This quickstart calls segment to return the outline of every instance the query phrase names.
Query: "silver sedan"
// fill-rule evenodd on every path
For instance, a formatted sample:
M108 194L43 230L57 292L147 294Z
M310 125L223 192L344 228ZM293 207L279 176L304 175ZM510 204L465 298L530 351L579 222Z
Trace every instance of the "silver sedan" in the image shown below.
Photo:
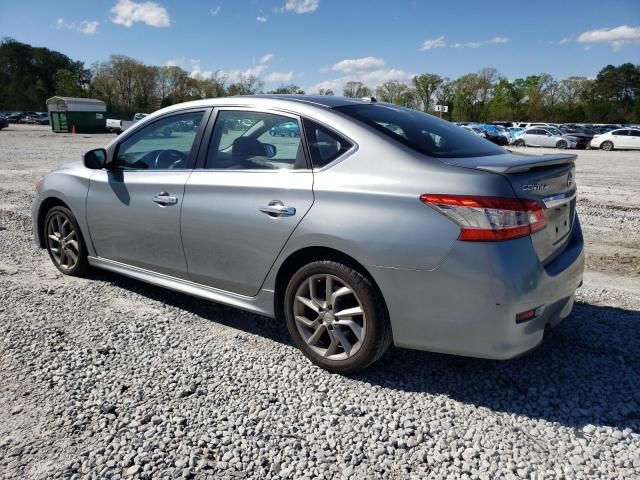
M55 266L65 274L82 276L92 266L285 321L293 341L315 364L334 372L355 372L375 362L390 345L486 358L509 359L540 344L546 329L570 314L576 288L581 284L584 264L583 241L575 204L575 156L566 154L539 156L514 154L452 124L429 115L390 104L333 97L257 96L196 101L161 109L140 121L105 147L87 152L81 162L64 164L40 180L32 208L35 242L48 251ZM282 136L270 134L284 125L300 134Z
M525 130L523 134L513 143L519 145L542 147L549 147L562 149L571 148L576 148L577 144L577 138L565 134L556 128L550 127L533 127Z

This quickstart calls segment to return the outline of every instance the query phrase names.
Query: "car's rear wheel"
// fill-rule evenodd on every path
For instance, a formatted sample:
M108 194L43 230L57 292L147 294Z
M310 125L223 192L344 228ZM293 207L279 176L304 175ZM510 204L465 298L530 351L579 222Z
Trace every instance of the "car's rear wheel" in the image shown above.
M609 141L606 141L601 144L601 149L607 151L611 151L615 148L614 147L613 143Z
M391 329L387 313L377 289L367 277L357 270L340 262L328 260L320 260L308 264L302 267L292 276L286 289L284 302L285 314L288 329L293 341L313 363L327 370L339 373L350 373L364 369L379 358L391 344Z
M72 213L67 207L57 206L50 209L45 218L44 231L46 246L51 259L58 270L67 275L76 276L81 276L85 274L89 267L87 256L87 250L78 225L76 220Z
M567 147L568 146L566 141L562 140L561 140L556 143L556 148L561 149L566 149Z
M525 143L523 139L517 139L514 141L514 145L518 147L521 147L525 146Z

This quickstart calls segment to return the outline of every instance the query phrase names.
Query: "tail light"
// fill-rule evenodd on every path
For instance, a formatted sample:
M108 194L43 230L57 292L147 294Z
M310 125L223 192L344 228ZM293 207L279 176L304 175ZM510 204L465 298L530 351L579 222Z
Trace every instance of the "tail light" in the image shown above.
M452 220L460 226L461 230L458 240L465 241L500 241L509 240L526 236L545 228L547 221L543 206L538 201L512 198L455 195L423 194L419 199L424 203L432 207Z

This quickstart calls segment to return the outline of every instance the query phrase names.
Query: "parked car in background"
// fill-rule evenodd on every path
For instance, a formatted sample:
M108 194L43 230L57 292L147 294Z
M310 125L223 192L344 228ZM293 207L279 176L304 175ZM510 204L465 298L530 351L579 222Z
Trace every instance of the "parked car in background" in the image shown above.
M493 125L489 124L482 124L477 126L485 133L485 138L495 144L503 146L508 144L508 135L503 133L501 129Z
M300 136L300 131L296 122L289 122L285 123L272 127L269 131L270 136L283 136L296 137Z
M560 131L552 127L534 127L526 129L522 137L515 143L519 145L541 147L553 147L561 149L572 148L576 148L577 144L577 140L575 138L565 135Z
M516 140L521 137L525 130L524 128L518 127L510 127L506 130L508 130L509 136L509 143L511 144L515 144Z
M35 118L35 123L39 125L49 125L50 123L50 119L48 113L44 113Z
M581 149L585 149L590 148L590 142L596 133L592 130L586 128L580 127L561 126L556 128L565 135L571 136L576 139L577 143L576 148Z
M394 105L338 97L278 96L271 95L207 99L172 106L154 113L103 148L85 153L84 161L63 165L45 176L37 185L32 208L35 239L63 274L84 275L90 265L285 321L293 343L315 364L336 373L359 371L379 359L392 343L397 346L494 359L510 359L536 347L544 338L546 329L569 316L584 269L584 244L576 208L575 155L561 154L541 156L514 154L431 115ZM305 135L271 144L270 128L294 122ZM207 127L164 138L156 134L187 120ZM245 130L230 130L226 125L241 119L252 125Z
M595 135L591 141L591 148L600 148L603 150L610 151L616 149L640 149L640 129L622 128L624 129L617 129L603 134Z
M9 126L9 122L5 116L0 116L0 130Z
M27 115L22 123L32 124L45 125L49 125L49 117L48 113L40 112L39 113L31 114Z
M548 123L545 123L540 122L536 123L520 123L518 126L526 129L539 126L542 127L546 127L553 126Z
M484 138L486 138L486 134L485 133L481 128L468 125L464 124L461 124L460 127L467 131L468 131Z
M126 130L139 121L146 117L149 114L143 113L136 113L133 118L133 120L111 119L106 119L106 129L110 132L119 134ZM169 131L166 135L170 135L172 131Z
M28 115L27 112L14 112L6 116L9 123L23 123L25 119L26 119Z

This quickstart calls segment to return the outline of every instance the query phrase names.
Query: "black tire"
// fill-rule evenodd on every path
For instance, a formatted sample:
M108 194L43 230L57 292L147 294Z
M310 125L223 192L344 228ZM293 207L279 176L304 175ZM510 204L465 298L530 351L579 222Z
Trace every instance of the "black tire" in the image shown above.
M516 139L514 142L514 146L521 147L525 146L525 143L523 139Z
M381 357L392 343L392 331L387 312L379 291L371 281L359 271L338 261L326 259L312 262L300 268L290 279L285 292L284 301L284 310L287 327L294 344L316 365L328 371L344 374L352 373L363 370ZM334 360L322 356L312 349L302 337L295 319L294 304L298 290L313 277L325 275L335 277L355 293L364 313L362 338L357 351L347 358ZM336 329L335 325L330 329ZM342 327L338 327L343 333Z
M58 270L66 275L75 276L83 276L88 272L89 268L87 249L81 231L73 214L67 207L57 206L49 210L45 218L43 232L48 253L52 261ZM71 225L75 234L73 238L77 243L77 249L69 242L71 251L78 257L73 266L68 267L62 264L60 260L56 255L53 250L59 250L58 243L49 236L52 228L57 228L53 223L59 218L66 219ZM64 258L70 258L66 254ZM67 228L66 232L70 232Z
M566 149L568 145L567 146L567 142L563 140L559 140L556 144L556 148L561 149Z
M610 151L614 150L614 146L612 142L608 141L606 141L601 144L601 149L605 151Z

